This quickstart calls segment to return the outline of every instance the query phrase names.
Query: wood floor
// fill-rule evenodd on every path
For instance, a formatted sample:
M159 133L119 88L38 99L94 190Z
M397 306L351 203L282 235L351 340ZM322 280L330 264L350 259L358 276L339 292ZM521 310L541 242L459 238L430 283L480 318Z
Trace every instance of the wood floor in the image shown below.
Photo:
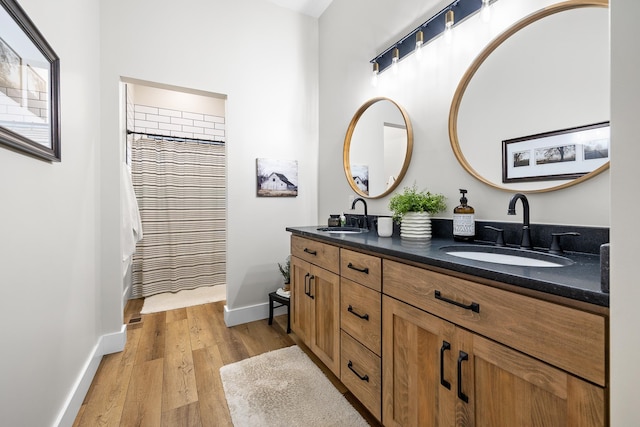
M223 315L224 301L146 315L139 315L142 304L141 300L130 300L125 310L125 321L128 325L126 346L122 352L108 355L103 358L74 424L75 427L86 426L232 426L219 374L221 366L273 350L297 344L320 366L328 377L370 424L379 425L332 374L299 342L294 334L286 334L286 315L275 317L273 325L268 325L266 319L229 328L224 324Z

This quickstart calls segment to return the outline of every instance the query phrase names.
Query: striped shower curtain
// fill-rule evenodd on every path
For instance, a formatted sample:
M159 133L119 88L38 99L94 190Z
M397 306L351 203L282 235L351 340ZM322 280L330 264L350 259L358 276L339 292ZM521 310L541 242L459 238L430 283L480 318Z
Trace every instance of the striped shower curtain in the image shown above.
M145 237L138 244L133 258L132 277L132 298L138 298L165 292L173 292L205 286L226 284L226 229L225 146L194 142L140 139L133 142L131 158L133 183L138 202Z

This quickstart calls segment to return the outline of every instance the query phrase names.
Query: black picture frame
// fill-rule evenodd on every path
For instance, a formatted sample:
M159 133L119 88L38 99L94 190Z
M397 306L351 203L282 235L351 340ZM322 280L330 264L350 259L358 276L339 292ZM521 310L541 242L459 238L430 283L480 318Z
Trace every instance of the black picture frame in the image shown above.
M4 115L0 115L0 145L49 161L61 161L60 110L60 62L59 58L28 16L15 0L0 0L0 22L4 22L0 27L0 101L7 106Z
M601 167L609 161L610 141L610 133L609 122L605 121L587 125L574 127L531 135L502 141L502 183L543 181L552 180L569 180L581 177Z

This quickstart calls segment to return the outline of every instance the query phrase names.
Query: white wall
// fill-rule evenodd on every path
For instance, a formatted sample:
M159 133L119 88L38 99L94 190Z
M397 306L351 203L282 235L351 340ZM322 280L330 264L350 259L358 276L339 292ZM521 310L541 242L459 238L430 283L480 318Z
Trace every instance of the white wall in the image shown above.
M639 231L637 218L640 202L636 186L640 179L640 174L637 161L640 156L637 125L640 108L640 83L638 79L640 64L640 52L637 47L640 31L636 19L640 14L640 3L621 0L612 0L610 4L612 29L611 35L612 47L612 114L611 121L612 139L611 186L611 321L610 326L611 426L640 426L640 412L638 408L638 385L640 381L640 369L637 356L640 352L640 335L638 331L638 302L640 298L640 289L637 272Z
M117 230L118 224L117 195L110 183L115 181L120 166L117 86L121 77L195 89L227 96L226 113L228 190L227 322L235 323L267 316L267 293L281 285L277 262L282 262L289 253L289 234L285 230L286 226L316 223L317 202L318 100L318 45L317 20L261 0L207 1L188 0L183 2L143 0L134 2L114 0L101 2L102 48L102 113L105 142L102 147L103 188L104 264L109 263L118 252ZM295 198L256 198L256 158L299 160L299 195Z
M2 350L0 369L0 426L46 426L54 423L104 330L101 323L98 213L97 153L100 141L99 66L98 2L82 0L19 0L21 5L60 58L61 72L62 163L48 163L0 147L0 273L0 339ZM117 291L121 292L121 285L116 283Z
M319 219L349 208L348 197L352 193L342 171L342 146L348 124L356 110L367 100L375 96L387 96L406 108L414 127L414 149L411 164L400 187L416 183L418 187L445 194L450 208L440 216L451 218L453 207L457 205L459 187L468 189L469 204L474 206L478 220L521 221L520 217L507 216L507 205L511 193L485 186L468 173L457 163L449 142L448 125L449 111L455 90L462 76L474 59L495 36L521 18L556 1L550 0L497 1L493 6L491 22L485 24L477 14L453 29L451 44L446 44L442 37L423 47L423 62L416 64L414 54L400 61L398 77L389 70L380 74L377 88L370 85L371 59L432 15L425 8L425 2L418 0L393 1L377 0L374 7L366 0L335 0L320 18L320 145L319 164L323 174L319 190ZM580 185L566 190L529 195L532 222L608 226L610 221L608 204L592 202L608 197L610 173L606 172ZM369 201L369 213L378 214L387 213L388 197ZM445 0L434 8L436 12L450 2Z

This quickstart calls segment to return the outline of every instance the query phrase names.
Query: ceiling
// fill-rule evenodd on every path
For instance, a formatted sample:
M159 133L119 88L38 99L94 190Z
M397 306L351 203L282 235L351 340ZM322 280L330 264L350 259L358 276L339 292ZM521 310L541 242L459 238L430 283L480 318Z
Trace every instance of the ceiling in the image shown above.
M275 4L310 16L317 18L322 14L332 1L333 0L267 0Z

